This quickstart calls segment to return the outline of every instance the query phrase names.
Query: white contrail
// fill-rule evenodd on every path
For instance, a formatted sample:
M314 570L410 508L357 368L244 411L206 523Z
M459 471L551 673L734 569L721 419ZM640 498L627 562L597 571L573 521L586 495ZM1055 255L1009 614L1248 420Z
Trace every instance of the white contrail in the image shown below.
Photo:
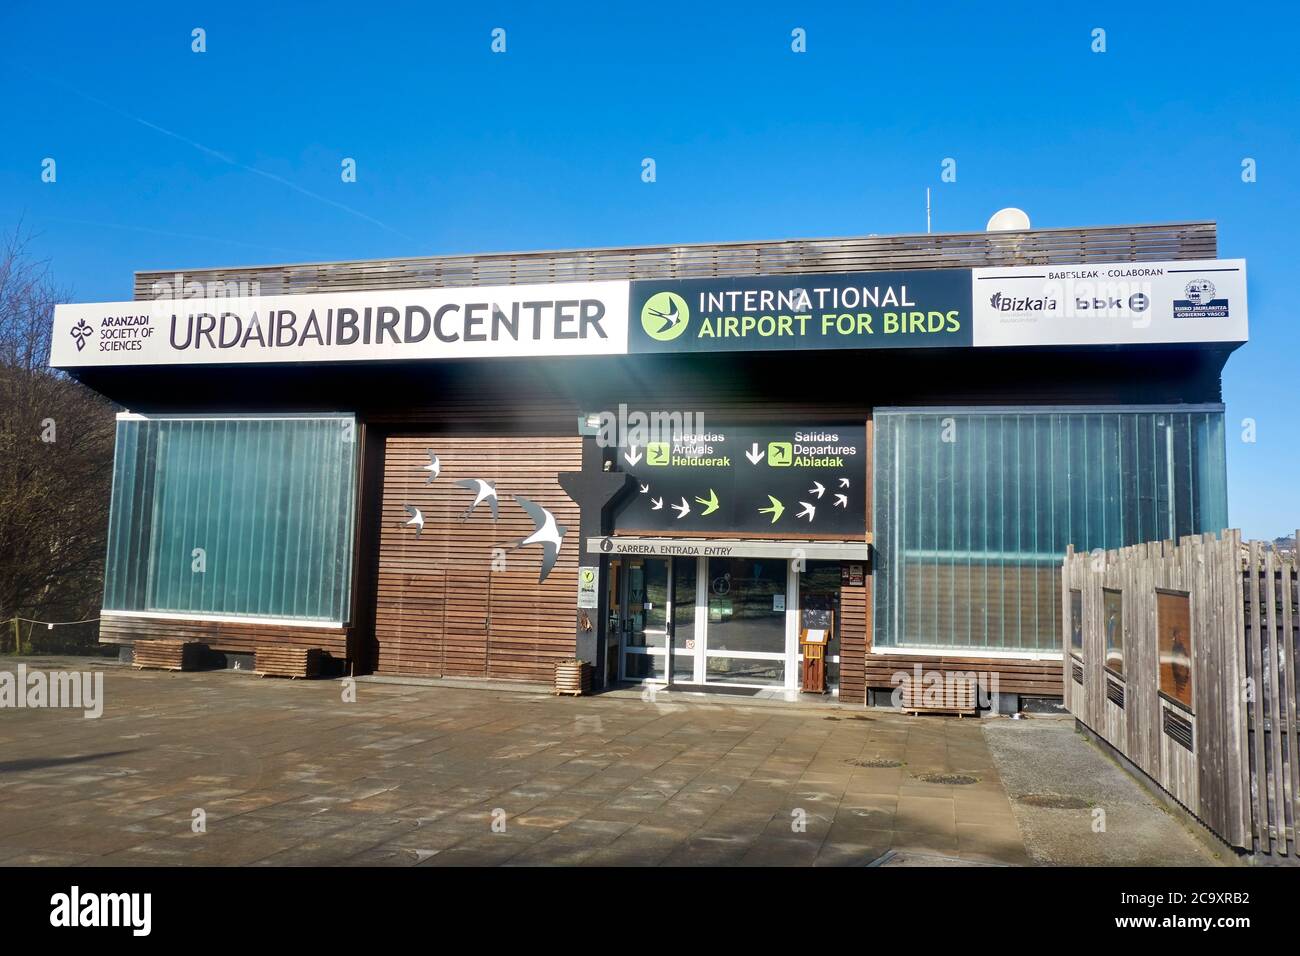
M326 258L320 254L303 250L247 242L242 240L163 230L133 224L105 222L68 217L44 215L40 218L49 221L103 228L117 229L141 232L165 237L236 245L271 252L311 258Z
M17 67L44 82L59 86L90 102L168 137L175 139L220 161L278 183L306 196L328 204L371 223L411 242L417 242L414 238L363 212L325 196L313 192L285 178L246 164L194 140L124 110L50 77L36 74L22 66Z

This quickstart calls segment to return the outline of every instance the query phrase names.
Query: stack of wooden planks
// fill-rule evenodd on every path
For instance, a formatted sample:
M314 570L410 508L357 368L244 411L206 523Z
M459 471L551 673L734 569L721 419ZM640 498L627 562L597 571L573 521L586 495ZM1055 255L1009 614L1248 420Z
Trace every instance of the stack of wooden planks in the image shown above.
M320 673L321 652L320 648L308 648L289 645L263 645L256 649L254 669L259 676L274 676L294 678L316 677Z
M193 670L197 668L201 647L200 643L178 640L136 640L133 646L133 664L138 669L146 668L183 671Z
M910 714L933 713L964 715L978 713L977 682L974 675L944 675L943 683L909 679L902 682L902 710Z
M590 692L592 669L586 662L575 660L568 660L555 663L555 675L554 694L559 695L581 696Z

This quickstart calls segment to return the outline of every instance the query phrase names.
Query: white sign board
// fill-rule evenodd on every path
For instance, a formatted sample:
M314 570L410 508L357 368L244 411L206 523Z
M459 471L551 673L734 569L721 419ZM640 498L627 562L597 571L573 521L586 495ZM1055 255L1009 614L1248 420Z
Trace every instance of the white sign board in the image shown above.
M974 346L1035 346L1241 342L1247 340L1246 260L1229 260L1126 263L1067 266L1056 265L972 269Z
M142 300L116 303L56 305L50 365L57 367L408 360L495 357L625 354L627 350L629 282L621 281L246 297Z

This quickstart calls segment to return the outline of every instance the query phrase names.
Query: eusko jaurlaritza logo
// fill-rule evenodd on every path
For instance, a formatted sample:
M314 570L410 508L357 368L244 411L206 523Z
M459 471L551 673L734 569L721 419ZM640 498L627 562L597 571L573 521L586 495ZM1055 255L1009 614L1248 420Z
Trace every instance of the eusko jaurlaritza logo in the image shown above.
M1188 282L1184 288L1185 299L1179 300L1175 299L1173 305L1173 317L1179 319L1219 319L1228 318L1230 313L1229 300L1225 298L1216 298L1217 289L1210 279L1198 278Z

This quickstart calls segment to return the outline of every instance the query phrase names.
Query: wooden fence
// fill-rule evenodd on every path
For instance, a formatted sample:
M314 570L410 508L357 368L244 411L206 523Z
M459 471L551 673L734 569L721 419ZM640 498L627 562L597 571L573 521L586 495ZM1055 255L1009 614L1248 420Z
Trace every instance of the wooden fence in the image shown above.
M1090 553L1067 552L1062 582L1064 699L1073 716L1125 756L1231 846L1262 857L1293 861L1300 857L1296 827L1300 801L1300 741L1297 737L1297 666L1300 611L1295 553L1283 555L1269 543L1242 543L1240 531L1229 531Z

